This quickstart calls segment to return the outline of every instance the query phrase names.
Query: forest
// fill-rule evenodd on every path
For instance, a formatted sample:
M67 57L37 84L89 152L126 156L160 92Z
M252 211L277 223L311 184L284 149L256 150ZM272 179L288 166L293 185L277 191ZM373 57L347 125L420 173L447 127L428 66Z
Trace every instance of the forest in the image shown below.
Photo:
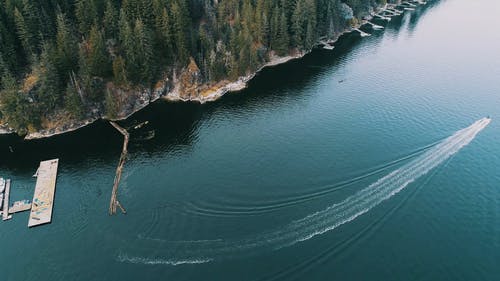
M370 12L374 7L384 4L386 0L43 0L0 0L0 124L6 124L21 134L38 130L49 117L62 112L66 118L79 120L94 112L103 112L111 117L116 109L115 99L110 93L111 88L130 89L151 88L160 80L176 71L182 71L193 60L199 68L203 81L208 82L225 79L232 80L252 72L268 61L271 55L284 56L293 52L310 50L321 37L332 38Z

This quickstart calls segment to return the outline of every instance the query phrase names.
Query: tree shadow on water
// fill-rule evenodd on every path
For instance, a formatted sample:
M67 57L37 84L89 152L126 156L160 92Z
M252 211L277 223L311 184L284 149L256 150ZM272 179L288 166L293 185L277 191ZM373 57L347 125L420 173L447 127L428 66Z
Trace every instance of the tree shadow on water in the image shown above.
M176 151L189 151L198 137L198 132L202 123L222 115L228 118L242 113L249 114L263 110L278 110L306 101L308 96L315 94L306 90L324 75L329 75L344 66L344 61L368 45L376 47L387 33L383 30L370 32L373 36L362 38L356 33L343 34L336 43L334 51L317 49L300 59L291 61L285 64L264 68L249 83L247 88L239 92L228 94L217 101L201 105L196 103L184 102L171 103L160 100L133 115L126 120L119 123L131 129L130 158L141 154L145 156ZM30 171L37 167L39 161L59 157L65 166L79 166L83 163L117 163L124 138L106 121L101 120L82 129L47 139L26 141L16 135L0 136L0 169ZM427 5L418 8L410 13L408 28L412 31L421 17L440 1L430 1ZM391 22L385 24L386 30L397 33L404 25L404 16L394 17ZM148 120L147 125L136 130L132 127Z

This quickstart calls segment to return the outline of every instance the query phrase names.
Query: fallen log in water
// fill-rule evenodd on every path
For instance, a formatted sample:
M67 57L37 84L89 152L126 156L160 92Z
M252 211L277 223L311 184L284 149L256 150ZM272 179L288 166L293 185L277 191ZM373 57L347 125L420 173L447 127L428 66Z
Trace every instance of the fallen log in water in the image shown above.
M125 164L126 158L128 152L127 150L129 139L129 133L123 128L114 122L110 121L110 124L118 130L124 137L123 147L118 166L117 168L112 191L109 209L109 214L111 215L116 214L117 205L121 209L122 213L126 214L125 210L117 199L117 192L124 164Z

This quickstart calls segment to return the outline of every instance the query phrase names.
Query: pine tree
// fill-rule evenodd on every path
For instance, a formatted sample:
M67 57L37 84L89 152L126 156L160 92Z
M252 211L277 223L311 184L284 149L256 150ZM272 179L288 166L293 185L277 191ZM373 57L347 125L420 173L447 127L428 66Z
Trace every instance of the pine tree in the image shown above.
M279 24L276 36L276 44L275 49L278 53L280 55L285 55L288 53L289 41L288 27L287 20L285 12L282 12L279 18Z
M122 7L128 20L134 20L140 18L140 0L123 0L122 3Z
M135 25L134 30L135 44L134 51L134 55L135 63L139 66L138 73L138 78L137 82L143 82L146 84L152 81L153 75L153 69L154 65L153 60L152 45L150 32L140 19L137 19Z
M97 22L98 18L97 8L95 4L94 0L76 0L75 6L75 14L77 19L79 32L83 35L87 35L91 28L94 23Z
M106 38L112 38L116 37L118 30L118 25L117 27L118 19L118 14L116 9L112 1L113 0L107 0L105 6L104 16L103 20L103 24L105 32Z
M70 83L68 83L65 91L64 104L65 108L74 118L79 119L83 117L84 116L84 112L83 103L74 86Z
M186 30L188 26L188 17L187 12L185 7L177 2L179 1L173 1L171 8L172 14L173 26L173 30L175 42L176 51L178 60L182 65L187 62L189 52L188 47L188 39L187 41L188 36Z
M129 44L132 40L131 35L132 37L132 33L129 22L128 22L125 10L122 8L120 11L118 27L119 31L119 38L122 49L126 49L128 48L127 44Z
M19 38L22 43L23 48L26 55L31 57L31 56L35 54L35 48L36 50L35 41L35 36L30 29L29 26L21 12L16 8L15 7L14 14L17 31Z
M110 90L108 89L105 94L105 106L106 114L108 118L116 118L118 111L118 105L116 100Z
M304 37L304 45L306 49L308 49L312 48L315 42L317 37L316 33L317 27L317 19L316 4L315 0L303 0L305 1L306 11L306 27Z
M8 72L10 73L3 58L3 55L0 51L0 75L3 75ZM0 89L2 89L2 82L0 78Z
M149 83L153 77L153 59L151 37L149 32L140 19L136 19L133 31L127 24L124 28L123 35L123 45L126 61L127 79L135 83Z
M3 89L0 93L0 110L2 113L2 118L9 123L9 126L17 130L21 134L28 132L28 127L32 126L33 124L38 125L39 119L38 111L27 98L27 97L24 93L20 93L16 82L13 76L8 73L4 73L1 77L1 84L3 85Z
M152 0L140 0L140 18L143 23L143 24L149 28L153 26L154 22L153 8L153 4Z
M57 51L56 62L58 73L63 77L68 75L70 71L75 69L78 65L78 59L77 55L78 53L78 49L74 38L64 14L57 14L57 28L56 41Z
M90 30L89 39L87 44L82 44L84 50L82 54L84 57L85 62L84 63L85 71L87 75L100 77L106 78L111 75L111 63L108 52L107 52L103 34L95 24Z
M61 100L61 82L62 80L60 76L56 65L57 55L57 50L54 49L54 47L46 43L43 48L41 56L40 63L42 70L40 77L40 86L38 92L38 96L43 106L44 113L47 113L55 109Z
M266 0L257 0L257 4L256 5L254 18L255 20L255 28L256 40L260 43L266 44L264 38L266 37L265 32L264 17L265 19L264 10L264 1Z
M292 44L297 47L302 48L304 44L303 39L304 33L304 23L305 19L304 12L304 8L302 5L302 0L297 0L297 2L291 19L292 25L291 27L292 31Z
M113 61L113 80L116 86L125 86L127 83L127 81L125 63L124 59L120 56L117 56Z
M306 49L308 49L312 48L315 42L315 38L313 25L312 21L308 21L306 31L305 40L304 45Z
M159 47L159 53L160 57L166 60L170 60L172 53L172 36L170 16L169 15L166 8L158 4L159 0L154 2L159 6L154 9L157 11L155 26L156 34Z
M270 48L274 50L276 50L278 47L279 42L278 41L279 34L280 20L280 11L278 6L276 5L273 10L270 25Z
M16 48L16 42L14 37L14 33L8 31L7 23L4 23L4 17L7 17L0 12L0 58L2 66L0 70L0 76L3 72L4 68L14 71L20 66L18 60L17 54L15 50Z

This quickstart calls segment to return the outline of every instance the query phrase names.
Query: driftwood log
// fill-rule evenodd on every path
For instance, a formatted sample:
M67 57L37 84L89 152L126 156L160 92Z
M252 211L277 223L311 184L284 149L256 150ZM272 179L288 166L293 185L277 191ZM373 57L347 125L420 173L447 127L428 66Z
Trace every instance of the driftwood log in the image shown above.
M117 193L119 184L121 177L122 172L126 159L128 151L127 150L129 139L129 133L123 128L114 122L110 121L110 124L120 132L124 137L123 146L115 177L112 191L109 209L109 215L117 214L115 213L118 206L125 215L126 211L120 203L117 198Z

